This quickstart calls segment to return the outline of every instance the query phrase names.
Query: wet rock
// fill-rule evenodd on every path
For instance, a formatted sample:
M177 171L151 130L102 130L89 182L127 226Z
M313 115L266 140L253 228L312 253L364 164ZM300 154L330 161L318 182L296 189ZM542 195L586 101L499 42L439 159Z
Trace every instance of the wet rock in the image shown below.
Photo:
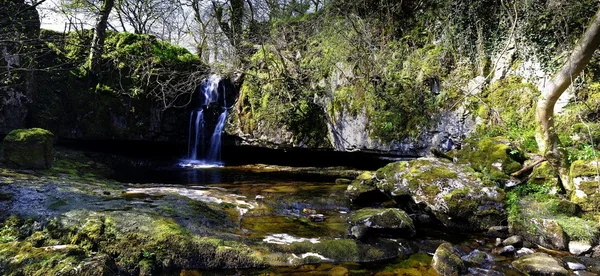
M522 237L517 235L514 235L510 237L504 240L503 240L502 244L507 246L510 245L517 247L519 247L522 245L523 241Z
M585 265L584 265L580 263L568 262L566 263L568 268L574 271L584 270L586 269Z
M352 226L356 226L361 225L368 228L368 234L390 236L406 235L411 236L415 235L415 228L412 219L402 210L391 208L384 209L364 208L350 214L349 220Z
M584 241L570 241L568 245L569 252L574 255L580 255L584 254L588 252L592 249L592 245L590 242Z
M513 267L522 273L529 275L562 275L567 276L568 272L558 260L545 253L535 253L533 254L524 256L512 262Z
M508 232L509 232L508 226L493 226L489 228L486 234L488 236L494 238L498 237L499 238L504 238L508 236Z
M431 264L435 271L443 275L459 275L463 273L466 269L465 265L458 254L450 243L443 243L436 250Z
M492 257L486 253L478 250L476 249L467 255L460 258L467 264L467 265L481 267L479 268L489 269L494 263L494 261Z
M502 245L502 239L500 238L496 238L495 243L495 247L500 247L498 246Z
M535 251L529 248L524 247L516 251L516 257L521 257L527 255L529 255L535 253Z
M480 268L469 268L468 270L469 274L473 275L474 276L503 276L506 275L502 273L497 271L488 269Z
M34 128L30 129L17 129L10 132L3 140L4 154L4 159L10 163L21 167L35 169L47 169L51 167L54 157L53 151L54 135L49 131L38 128Z
M411 198L419 206L424 206L441 222L447 227L458 230L486 230L490 227L500 225L506 218L506 212L504 208L504 192L491 183L483 183L468 166L456 164L444 159L426 158L421 158L416 160L391 163L376 172L377 187L393 198Z
M593 247L588 255L593 258L595 258L600 259L600 245L597 245Z
M508 245L499 250L498 253L500 255L512 255L515 251L515 247L511 245Z
M323 222L325 220L325 216L322 214L312 214L308 216L309 220L313 222Z
M581 263L581 264L585 265L588 271L600 274L600 260L596 258L586 257L578 257L575 259L568 259L568 261Z
M598 169L600 165L600 160L593 160L589 161L585 160L578 160L573 162L570 169L570 176L571 180L569 184L565 187L568 191L572 191L570 200L580 205L583 211L595 211L597 207L597 202L600 200L599 185L600 176L598 174Z

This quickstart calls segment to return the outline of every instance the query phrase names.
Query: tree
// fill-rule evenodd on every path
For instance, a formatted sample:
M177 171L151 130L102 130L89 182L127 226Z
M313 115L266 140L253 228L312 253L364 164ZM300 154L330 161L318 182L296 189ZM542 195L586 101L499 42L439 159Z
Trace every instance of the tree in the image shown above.
M104 0L97 16L97 17L94 29L94 33L90 49L90 53L88 61L88 69L94 74L99 73L99 67L101 59L101 56L103 52L105 36L108 22L108 18L111 11L114 5L114 0Z
M565 90L570 86L573 81L581 72L591 59L595 51L600 45L600 9L599 9L588 28L574 49L571 55L558 73L544 88L537 104L536 115L536 120L538 127L536 137L540 151L548 161L551 166L556 169L559 174L564 188L568 191L573 190L569 183L568 172L565 156L559 147L559 139L554 127L554 105Z

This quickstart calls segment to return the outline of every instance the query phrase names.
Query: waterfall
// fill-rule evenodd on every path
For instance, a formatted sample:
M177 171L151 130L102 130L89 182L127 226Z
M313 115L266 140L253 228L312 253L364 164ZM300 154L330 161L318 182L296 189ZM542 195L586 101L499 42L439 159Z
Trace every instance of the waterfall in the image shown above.
M208 155L207 156L207 160L211 162L217 161L220 159L221 143L221 135L224 128L225 122L225 120L227 116L227 110L225 109L221 114L218 119L218 122L211 138L211 144Z
M221 138L225 125L227 116L226 93L224 87L221 87L222 93L222 98L219 102L219 86L221 79L218 75L212 75L202 82L197 92L198 99L196 105L197 108L191 111L189 119L188 150L188 159L181 163L180 166L201 167L221 166ZM206 141L205 136L211 133L210 126L214 121L215 113L214 113L216 107L220 112L214 128L210 137L210 141ZM208 154L205 150L205 143L209 142ZM220 102L223 102L223 106L219 106Z

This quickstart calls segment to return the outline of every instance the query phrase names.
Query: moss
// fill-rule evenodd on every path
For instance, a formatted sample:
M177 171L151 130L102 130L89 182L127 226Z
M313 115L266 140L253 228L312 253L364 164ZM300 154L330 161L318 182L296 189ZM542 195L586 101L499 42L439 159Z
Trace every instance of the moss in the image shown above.
M561 216L556 218L557 223L560 225L569 238L569 240L576 241L584 241L592 243L592 244L598 241L599 236L600 232L598 228L599 226L597 222L593 222L577 217L573 217Z
M503 137L485 138L468 140L460 151L456 155L460 163L468 163L475 171L490 175L493 181L508 179L508 175L519 170L522 166L521 162L524 160L521 152L517 149L511 147L509 142Z
M363 223L368 220L370 222L368 227L377 228L397 228L403 226L411 228L414 232L414 227L411 219L406 212L398 209L382 209L368 208L364 208L353 212L349 218L350 223L354 224Z
M52 166L53 158L53 151L54 135L50 132L46 130L38 128L33 128L29 129L17 129L10 132L4 139L3 144L4 159L12 164L26 168L39 169L49 168Z
M313 252L321 255L328 258L338 261L355 261L359 259L359 247L356 241L347 239L339 239L335 240L326 240L319 243L302 242L298 243L293 243L289 245L288 250L293 253L300 254L308 252Z
M597 166L598 162L596 161L576 160L578 161L574 161L571 165L570 172L570 177L573 178L583 176L594 176L598 175L598 170L600 170L600 166Z
M478 210L480 200L472 197L471 195L472 189L467 187L462 189L456 189L449 193L443 196L447 204L449 209L454 211L456 216L461 217L467 217L471 214L481 214Z
M4 139L4 141L13 142L22 142L26 143L33 142L44 142L49 139L54 140L54 134L47 130L39 128L31 128L29 129L16 129L11 131Z

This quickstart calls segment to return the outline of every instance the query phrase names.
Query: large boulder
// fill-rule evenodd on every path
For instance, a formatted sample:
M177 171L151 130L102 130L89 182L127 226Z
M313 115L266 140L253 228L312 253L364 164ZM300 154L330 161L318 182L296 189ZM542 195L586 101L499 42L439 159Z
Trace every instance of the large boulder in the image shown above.
M570 169L570 183L565 188L571 192L571 200L581 206L582 210L587 211L597 211L597 206L600 201L600 192L599 194L600 187L599 183L600 179L600 164L599 160L594 160L588 161L582 160L578 160L573 162Z
M440 221L446 226L458 230L470 230L474 231L485 230L493 226L499 225L506 220L506 214L504 202L505 193L492 183L482 181L476 176L475 172L466 165L456 164L444 159L428 158L421 158L410 161L402 161L389 164L377 171L376 176L378 180L377 186L387 194L397 199L406 200L407 196L419 205L424 206Z
M527 275L569 275L568 272L558 260L545 253L536 253L524 256L514 261L513 261L512 265L518 270L523 273Z
M402 235L407 236L414 236L416 232L412 219L402 210L391 208L383 209L365 208L354 212L351 214L349 219L352 226L351 231L353 236L360 239L368 233L378 235L385 235L398 236Z
M31 129L17 129L10 132L3 140L4 159L8 162L21 167L35 169L47 169L52 166L53 156L53 149L54 135L49 131L38 128L33 128Z

